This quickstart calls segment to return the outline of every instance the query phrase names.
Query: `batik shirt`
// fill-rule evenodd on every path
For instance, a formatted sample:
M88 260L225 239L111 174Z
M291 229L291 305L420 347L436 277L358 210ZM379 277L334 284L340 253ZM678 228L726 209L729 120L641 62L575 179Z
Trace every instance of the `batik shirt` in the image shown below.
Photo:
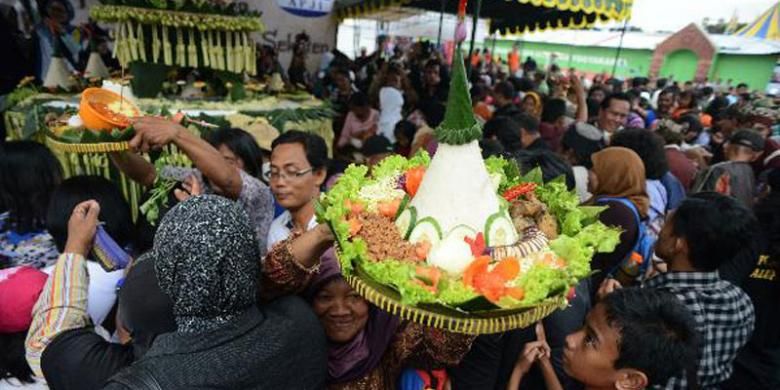
M39 269L52 265L56 262L59 254L52 237L45 231L40 231L23 234L19 234L12 229L4 230L6 224L9 218L9 213L2 213L0 216L0 263L9 267L24 266L28 266Z

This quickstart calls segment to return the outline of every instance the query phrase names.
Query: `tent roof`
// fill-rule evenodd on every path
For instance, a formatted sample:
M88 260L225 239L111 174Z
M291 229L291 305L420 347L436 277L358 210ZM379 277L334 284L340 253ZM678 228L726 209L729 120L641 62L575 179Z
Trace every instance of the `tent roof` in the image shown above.
M524 41L566 45L617 48L620 42L620 31L590 30L561 30L529 34L504 36L505 39L515 39ZM768 40L729 35L709 34L708 36L715 46L718 52L724 54L757 55L780 54L780 42ZM623 40L623 48L630 49L638 49L653 50L672 34L661 33L627 32Z
M515 33L565 28L580 28L593 26L596 22L619 21L629 18L633 0L483 0L479 17L490 19L490 32ZM441 11L442 0L344 0L337 3L336 14L340 19L351 18L367 18L392 7L416 8L431 11ZM445 13L456 14L458 1L445 0ZM468 3L468 13L472 14L477 1L473 0Z
M772 6L755 20L735 33L734 35L752 38L758 38L774 40L780 40L780 2Z

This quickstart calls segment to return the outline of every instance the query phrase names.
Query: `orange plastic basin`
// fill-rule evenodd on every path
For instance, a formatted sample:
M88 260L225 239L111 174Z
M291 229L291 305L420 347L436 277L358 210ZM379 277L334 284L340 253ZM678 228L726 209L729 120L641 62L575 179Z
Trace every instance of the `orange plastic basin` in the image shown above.
M83 90L79 108L79 114L84 124L85 128L95 131L110 131L115 128L123 129L131 124L130 119L132 117L141 115L140 110L126 99L115 93L101 88L89 88ZM122 101L122 111L126 113L116 112L109 108L112 104Z

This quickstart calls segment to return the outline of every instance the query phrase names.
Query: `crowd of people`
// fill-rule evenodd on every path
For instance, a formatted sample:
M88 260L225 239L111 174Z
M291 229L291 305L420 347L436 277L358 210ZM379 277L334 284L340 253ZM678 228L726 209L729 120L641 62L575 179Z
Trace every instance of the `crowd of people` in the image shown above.
M593 275L577 284L568 307L527 329L477 337L451 333L400 319L366 302L343 278L333 250L334 237L329 227L316 221L315 206L321 192L329 189L349 162L374 166L387 156L437 152L434 130L445 116L450 68L443 54L424 41L386 57L364 53L353 62L340 55L325 55L318 74L305 72L304 52L296 52L286 81L306 87L335 107L333 146L317 135L287 130L264 149L243 129L222 128L202 139L168 118L145 117L135 121L131 150L109 154L114 167L148 189L161 177L180 181L159 221L133 220L129 205L114 182L97 176L65 177L58 161L44 145L31 141L5 142L0 151L0 388L102 389L280 388L301 389L546 389L667 388L780 389L780 339L776 303L780 295L780 144L777 140L780 112L772 98L749 92L748 87L639 77L627 80L587 75L553 65L541 70L531 57L521 64L516 47L504 63L487 54L468 57L473 114L483 125L482 154L515 160L523 173L540 166L546 181L562 176L584 204L605 207L598 219L622 230L616 250L592 257ZM155 151L172 144L192 161L194 168L156 167L141 154ZM272 47L261 50L260 74L282 72ZM625 267L633 262L643 263L640 273Z

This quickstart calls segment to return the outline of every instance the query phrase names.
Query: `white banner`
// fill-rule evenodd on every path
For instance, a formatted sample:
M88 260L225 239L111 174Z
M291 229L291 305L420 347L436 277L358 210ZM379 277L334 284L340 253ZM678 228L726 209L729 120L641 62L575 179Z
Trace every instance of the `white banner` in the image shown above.
M292 14L297 16L313 18L325 16L331 12L334 4L334 0L277 0L276 2L279 7Z

